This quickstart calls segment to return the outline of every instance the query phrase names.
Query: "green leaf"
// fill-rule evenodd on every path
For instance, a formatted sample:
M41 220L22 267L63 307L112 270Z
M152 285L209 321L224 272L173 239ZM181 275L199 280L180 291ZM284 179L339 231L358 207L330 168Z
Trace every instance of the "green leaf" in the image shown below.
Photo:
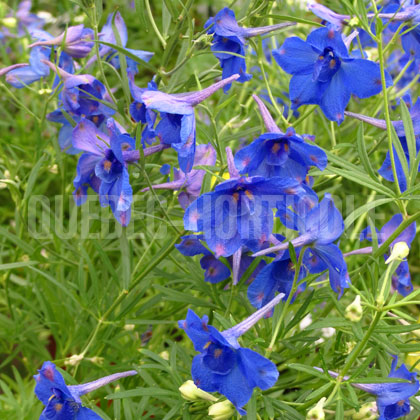
M359 156L362 164L365 170L368 174L374 181L379 181L376 173L372 166L367 152L366 147L364 136L364 131L363 122L360 121L357 136L357 147Z

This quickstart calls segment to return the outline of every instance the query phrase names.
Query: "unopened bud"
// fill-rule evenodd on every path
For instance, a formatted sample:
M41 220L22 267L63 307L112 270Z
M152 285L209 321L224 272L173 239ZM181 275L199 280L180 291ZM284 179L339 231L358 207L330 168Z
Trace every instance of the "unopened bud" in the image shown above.
M361 299L359 295L357 295L353 302L347 306L346 310L345 311L345 317L349 320L353 322L357 322L360 321L363 315L363 310L361 304Z
M126 331L130 331L134 330L135 326L135 324L125 324L124 326L124 330Z
M84 356L82 354L78 355L73 355L63 363L66 365L71 366L75 366L79 364L82 359L83 361Z
M370 402L362 405L360 409L357 413L353 414L352 419L355 420L373 420L377 418L378 416L378 412L376 402Z
M316 406L309 410L306 416L306 420L324 420L325 418L325 414L323 409L326 399L324 396L316 405Z
M348 26L355 27L359 27L361 26L360 21L358 17L355 16L351 18L348 23L350 25Z
M394 245L392 249L391 254L385 262L387 264L388 264L393 261L403 261L408 255L410 250L407 244L408 243L401 241L403 242L398 242Z
M200 389L196 386L192 380L189 380L183 383L179 388L179 390L183 398L190 401L195 401L201 399L209 401L217 401L217 398L210 394Z
M8 28L15 28L17 24L17 22L16 18L12 17L6 17L1 20L1 25Z
M227 420L231 418L234 414L236 410L235 409L235 408L231 402L227 400L217 403L214 404L209 407L208 412L209 416L213 418L213 420Z
M169 361L169 355L168 351L164 350L166 351L163 351L158 355L165 360Z

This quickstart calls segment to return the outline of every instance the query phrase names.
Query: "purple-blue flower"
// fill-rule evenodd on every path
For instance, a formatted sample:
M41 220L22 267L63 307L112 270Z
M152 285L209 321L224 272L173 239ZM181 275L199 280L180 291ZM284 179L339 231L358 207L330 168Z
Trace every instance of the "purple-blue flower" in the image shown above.
M190 308L185 320L179 321L179 327L185 331L193 343L195 348L200 354L195 356L192 363L191 373L196 386L208 392L213 392L217 391L226 396L235 406L240 414L247 414L243 407L251 397L253 388L258 387L263 390L268 389L274 385L278 377L278 372L274 363L257 353L249 349L241 347L238 342L238 338L251 328L254 324L272 310L284 295L279 294L269 303L242 322L227 330L220 332L214 327L208 324L208 317L204 316L200 319Z
M327 157L324 151L316 146L305 142L304 138L295 133L294 129L291 127L287 129L286 133L282 133L272 118L267 109L260 99L255 94L253 96L258 105L268 132L260 136L249 145L238 151L235 156L235 165L241 174L249 174L250 176L259 175L269 178L275 176L295 178L300 182L304 181L310 167L314 166L323 171L327 164Z
M410 413L410 403L409 398L415 395L419 391L420 385L416 372L410 372L403 363L397 370L398 358L394 356L388 378L396 378L405 380L409 382L367 383L350 383L354 387L374 395L377 397L376 402L380 416L378 420L393 420L398 419ZM339 376L336 372L328 371L331 376L335 378ZM347 376L342 379L349 380ZM315 369L322 371L319 367Z
M72 57L77 58L84 58L90 53L94 44L93 40L94 36L93 30L89 28L85 28L83 24L80 25L68 27L66 31L54 38L46 40L40 40L28 46L29 49L38 46L64 46L63 50Z
M190 172L193 166L196 146L196 124L194 112L194 107L206 99L219 89L239 78L238 73L229 78L216 83L200 91L178 94L169 94L156 90L146 89L141 95L139 100L135 97L136 100L146 106L147 110L155 110L160 112L160 120L155 129L155 132L163 144L169 145L177 151L179 164L182 171L186 173Z
M39 420L101 420L102 418L90 409L82 406L81 396L93 391L114 381L128 376L132 376L138 374L134 370L113 374L102 378L92 382L78 385L71 385L67 386L61 374L52 362L48 361L43 363L42 367L34 377L36 381L35 393L38 398L45 406Z
M340 124L344 118L344 112L352 94L360 98L366 98L380 93L382 89L379 65L371 61L349 56L348 50L342 39L341 33L329 27L317 29L310 33L305 41L297 37L287 38L282 46L277 50L273 50L273 56L282 69L292 75L289 88L289 93L292 104L292 109L296 109L305 104L312 104L319 105L327 118ZM387 87L392 85L392 78L386 73Z
M269 179L262 177L257 176L248 178L244 177L231 179L216 186L215 191L203 194L187 208L184 217L184 228L196 232L203 232L205 240L211 250L215 253L216 257L232 255L248 241L253 240L267 240L271 234L273 225L273 214L272 209L288 195L302 194L306 192L296 180L289 178L274 177Z
M86 119L82 119L73 131L73 147L84 152L80 157L77 166L77 174L73 182L75 187L74 196L77 205L81 205L86 201L88 188L90 187L99 194L100 204L104 207L109 205L117 221L124 226L128 225L131 214L132 190L129 180L129 174L127 170L127 162L139 159L139 155L135 148L135 141L127 134L122 134L116 125L114 119L108 119L107 126L110 136L100 131L95 124Z
M295 230L299 232L299 236L290 241L295 248L303 246L307 246L303 259L303 264L310 273L320 273L328 269L331 288L341 297L345 288L348 288L350 282L345 261L341 251L335 243L343 233L344 225L342 217L339 211L335 206L330 194L326 194L319 204L313 207L306 202L298 202L296 206L296 212L282 205L279 209L277 215L287 228ZM290 242L286 242L253 254L255 256L264 255L271 252L283 251L288 248Z
M293 25L295 23L285 23L263 27L249 28L244 28L239 26L236 20L234 12L228 8L224 8L217 13L215 17L209 18L204 27L208 29L207 33L213 35L213 39L211 48L215 55L219 60L222 71L222 78L225 79L235 74L239 74L240 78L236 81L243 83L251 79L252 75L246 73L245 51L246 45L245 46L246 39L254 36L263 35L278 29ZM231 82L224 87L225 94L231 88Z

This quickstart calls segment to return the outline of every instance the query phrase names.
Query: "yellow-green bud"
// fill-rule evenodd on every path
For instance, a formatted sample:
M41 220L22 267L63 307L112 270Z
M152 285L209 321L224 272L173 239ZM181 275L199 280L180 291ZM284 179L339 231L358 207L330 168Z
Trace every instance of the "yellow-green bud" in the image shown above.
M306 420L324 420L325 418L325 414L323 409L326 399L324 396L316 405L315 407L308 411L306 416Z
M357 413L353 414L352 419L355 420L373 420L378 418L378 414L376 402L370 402L362 405L360 409Z
M15 28L17 25L17 21L15 17L6 17L1 20L1 25L8 28Z
M410 250L406 242L398 242L393 246L391 254L385 263L388 264L393 261L401 261L405 259L408 255Z
M217 401L217 398L210 394L200 389L196 386L192 380L189 380L183 383L179 388L179 390L183 398L190 401L195 401L201 399L203 399L209 401Z
M361 300L359 295L357 295L353 302L347 306L346 310L345 311L345 317L349 320L353 322L357 322L360 321L363 315L363 310L361 304Z
M209 416L213 418L213 420L226 420L231 419L235 412L235 408L231 402L227 400L217 403L214 404L210 406L208 412Z
M360 26L360 21L358 17L355 16L351 18L348 23L350 25L348 26L355 27L360 27L361 25Z
M64 361L64 364L70 366L75 366L79 364L82 359L83 361L84 356L81 354L79 355L72 355L71 357Z

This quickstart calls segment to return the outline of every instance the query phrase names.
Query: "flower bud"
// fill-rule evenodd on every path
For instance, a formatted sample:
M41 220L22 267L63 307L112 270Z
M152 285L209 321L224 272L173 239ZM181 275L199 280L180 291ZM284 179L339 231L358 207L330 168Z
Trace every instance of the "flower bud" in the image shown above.
M363 404L360 409L357 413L353 414L352 419L355 420L373 420L377 418L378 414L376 402L369 402L364 404Z
M81 354L79 355L73 355L69 358L66 360L65 360L64 364L70 366L75 366L79 364L82 359L83 361L84 356Z
M135 324L125 324L124 326L124 330L127 331L133 331L135 328Z
M236 411L233 405L230 401L226 400L221 402L214 404L210 406L208 412L209 416L213 418L213 420L226 420L230 419L235 412Z
M410 250L406 242L398 242L393 246L391 254L385 262L387 264L388 264L393 261L401 261L405 259L408 255Z
M16 27L17 26L17 22L16 18L12 17L6 17L1 20L2 27L3 26L12 29Z
M325 418L325 414L323 408L326 400L325 396L319 400L315 407L308 411L306 416L306 420L324 420Z
M196 386L192 380L189 380L183 383L179 388L179 390L183 398L190 401L195 401L201 399L203 399L209 401L217 401L217 398L210 394L200 389Z
M363 315L363 310L361 304L360 296L358 295L357 295L353 302L347 306L346 310L345 311L345 317L349 320L353 322L357 322L360 321Z

